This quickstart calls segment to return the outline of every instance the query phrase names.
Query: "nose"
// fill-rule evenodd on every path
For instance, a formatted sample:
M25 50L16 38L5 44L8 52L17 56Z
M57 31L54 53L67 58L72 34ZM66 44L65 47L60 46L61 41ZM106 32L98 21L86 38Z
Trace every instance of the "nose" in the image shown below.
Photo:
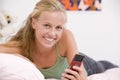
M50 37L51 36L55 36L56 34L56 33L55 29L51 29L49 32Z

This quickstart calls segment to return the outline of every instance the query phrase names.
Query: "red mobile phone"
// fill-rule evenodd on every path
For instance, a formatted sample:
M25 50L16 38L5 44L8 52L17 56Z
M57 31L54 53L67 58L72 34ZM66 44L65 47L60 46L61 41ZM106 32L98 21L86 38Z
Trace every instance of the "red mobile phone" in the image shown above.
M73 66L79 66L80 68L81 64L82 60L83 62L84 56L83 55L77 54L76 54L70 64L69 68L75 71L73 68Z

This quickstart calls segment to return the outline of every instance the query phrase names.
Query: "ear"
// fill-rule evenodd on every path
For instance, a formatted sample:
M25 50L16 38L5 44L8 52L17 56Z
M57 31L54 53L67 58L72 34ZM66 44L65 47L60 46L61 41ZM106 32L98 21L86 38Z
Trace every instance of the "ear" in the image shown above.
M32 28L35 29L36 25L36 19L32 18Z

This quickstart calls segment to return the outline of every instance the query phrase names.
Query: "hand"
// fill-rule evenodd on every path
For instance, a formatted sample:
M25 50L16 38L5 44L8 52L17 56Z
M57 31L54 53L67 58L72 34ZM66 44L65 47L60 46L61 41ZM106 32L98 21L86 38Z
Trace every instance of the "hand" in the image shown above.
M87 76L86 77L85 71L83 66L83 64L81 65L81 67L75 66L73 68L74 70L71 70L71 69L67 69L65 70L65 73L62 74L61 80L87 80ZM74 71L75 70L75 71Z

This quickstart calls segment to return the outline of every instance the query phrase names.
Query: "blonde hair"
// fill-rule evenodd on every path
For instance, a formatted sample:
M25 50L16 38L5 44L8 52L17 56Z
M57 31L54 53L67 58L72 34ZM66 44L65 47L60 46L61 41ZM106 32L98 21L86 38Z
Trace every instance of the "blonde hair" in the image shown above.
M57 0L40 0L36 5L32 13L29 15L25 24L23 27L24 28L21 28L15 36L11 38L11 40L7 43L3 45L11 47L17 47L21 49L21 54L26 57L30 59L31 61L32 59L30 55L34 52L35 37L34 34L34 29L33 29L31 24L32 22L32 18L36 19L40 16L42 12L47 11L51 11L49 12L54 11L60 11L64 13L66 16L66 12L62 4Z

